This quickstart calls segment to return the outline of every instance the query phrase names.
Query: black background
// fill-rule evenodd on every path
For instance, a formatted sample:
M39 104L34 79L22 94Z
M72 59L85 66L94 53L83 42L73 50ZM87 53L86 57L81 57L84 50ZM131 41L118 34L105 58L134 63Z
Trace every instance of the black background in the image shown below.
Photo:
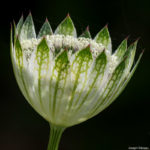
M25 18L31 10L33 17L37 32L47 16L53 29L64 19L68 12L70 13L78 32L78 36L89 24L92 37L94 37L99 30L108 23L108 25L112 39L113 49L115 49L126 36L130 35L129 44L136 40L138 37L142 37L138 45L136 60L142 49L146 49L144 55L136 72L125 90L113 104L95 117L79 125L67 129L63 135L60 145L60 150L126 150L130 147L136 147L141 146L146 147L150 147L150 87L150 35L150 0L104 0L94 1L78 0L74 1L68 0L39 0L33 1L29 0L15 1L16 0L11 1L5 0L0 6L0 71L1 88L0 103L0 150L46 150L49 133L49 124L43 119L31 108L22 95L18 87L13 74L9 51L9 42L10 24L13 19L17 22L23 12Z

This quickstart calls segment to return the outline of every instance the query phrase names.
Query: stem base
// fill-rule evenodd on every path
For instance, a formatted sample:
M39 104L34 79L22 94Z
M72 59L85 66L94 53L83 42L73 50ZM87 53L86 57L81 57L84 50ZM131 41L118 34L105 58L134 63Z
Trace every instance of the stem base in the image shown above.
M66 128L62 127L50 124L50 136L47 150L58 150L59 143L63 132L65 129Z

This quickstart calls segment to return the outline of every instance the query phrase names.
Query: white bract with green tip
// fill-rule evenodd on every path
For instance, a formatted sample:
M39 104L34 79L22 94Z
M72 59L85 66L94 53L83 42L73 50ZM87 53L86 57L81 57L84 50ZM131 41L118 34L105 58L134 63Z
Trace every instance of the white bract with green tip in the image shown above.
M112 54L111 40L107 26L106 26L98 33L93 40L88 29L78 37L73 23L69 15L61 23L54 32L54 34L47 19L45 23L44 23L38 35L36 35L34 26L31 14L30 14L23 23L23 16L17 25L14 29L14 38L11 37L11 55L13 67L17 82L24 96L31 106L44 118L52 125L52 137L49 145L47 150L57 150L60 137L61 134L55 134L60 133L66 128L82 122L98 114L112 103L123 90L129 81L135 70L141 58L142 54L140 56L137 62L133 68L132 67L136 51L137 41L132 44L127 48L127 38L122 42L114 53ZM55 136L55 140L52 138Z

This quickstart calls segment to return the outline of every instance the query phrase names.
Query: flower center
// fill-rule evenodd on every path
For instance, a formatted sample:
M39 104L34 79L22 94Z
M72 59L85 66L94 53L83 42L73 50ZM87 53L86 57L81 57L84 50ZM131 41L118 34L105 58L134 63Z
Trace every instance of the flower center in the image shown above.
M92 54L93 54L93 57L95 57L104 50L104 46L100 43L98 43L93 40L88 38L84 38L82 37L76 38L71 36L57 35L49 35L45 36L45 37L50 50L55 53L57 54L59 52L64 48L70 50L71 50L72 53L74 53L79 50L86 48L89 44L90 45ZM41 40L41 38L37 39L33 39L25 40L21 41L22 48L24 52L28 55L30 55L31 52L36 49L37 46Z
M113 72L114 68L117 66L118 62L116 56L110 54L109 50L106 49L105 48L102 43L98 43L91 39L82 37L77 38L70 36L58 35L59 34L55 35L49 35L45 36L49 49L53 52L54 56L55 56L64 49L68 49L68 55L69 57L74 53L79 50L86 48L89 44L92 54L94 59L95 58L105 49L105 51L109 65L109 71L110 73ZM39 38L37 39L34 38L30 39L21 41L21 45L24 53L27 60L27 61L30 59L31 53L35 50L42 39L43 38Z

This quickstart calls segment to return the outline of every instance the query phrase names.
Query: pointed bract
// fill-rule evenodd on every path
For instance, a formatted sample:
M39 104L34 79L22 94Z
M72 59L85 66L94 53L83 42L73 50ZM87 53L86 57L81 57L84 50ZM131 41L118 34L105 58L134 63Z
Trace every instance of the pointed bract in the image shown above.
M110 35L109 34L108 27L106 26L101 30L100 31L96 36L94 39L97 43L100 43L104 45L106 49L110 51L110 54L112 52L112 48Z
M37 38L44 37L42 36L48 35L52 35L53 33L53 32L50 25L48 20L47 19L41 28Z
M33 15L29 14L24 23L21 29L20 34L20 40L25 40L29 39L36 38L35 28L34 25L33 21L32 16Z
M59 34L68 35L72 36L77 37L76 29L75 28L73 22L68 14L67 16L59 25L55 31L55 34Z
M129 82L131 78L136 70L142 57L143 53L141 53L136 63L131 71L127 77L125 81L123 79L122 85L121 83L116 93L112 98L108 104L108 105L112 103L123 91Z
M42 65L43 62L41 62L45 60L43 59L47 59L49 56L48 57L49 53L49 47L48 46L45 38L43 38L40 43L39 43L37 47L37 51L36 56L37 54L37 60L39 65Z
M18 36L16 39L15 46L14 44L15 48L15 52L16 56L14 57L16 57L16 61L19 67L19 68L23 67L23 54L20 42Z
M104 51L98 55L96 59L95 65L95 69L96 71L100 71L101 68L103 68L102 66L104 65L104 67L104 69L107 63L107 57L105 53L105 51Z
M87 47L81 50L79 50L75 56L75 58L72 63L71 66L71 70L75 79L73 83L72 94L71 99L70 97L68 108L68 110L69 112L72 107L72 106L74 103L78 103L78 101L80 97L80 95L86 84L88 76L88 72L90 67L93 60L92 55L90 50L90 46L88 45ZM78 81L83 81L81 82Z
M127 39L126 39L124 40L123 40L115 52L114 55L115 56L117 57L118 61L120 61L124 55L127 49Z
M136 47L137 47L138 40L136 41L128 47L128 48L125 54L124 53L124 57L127 57L126 62L126 72L128 73L130 70L133 64L136 51Z
M10 34L10 49L11 59L13 54L13 52L12 54L13 50L13 32L12 25L11 23Z
M16 30L16 25L14 20L13 23L13 29L14 33L13 38L14 38L13 42L15 43L17 37Z
M35 92L36 90L39 94L39 98L38 98L40 106L41 106L42 109L44 106L43 107L44 102L41 100L45 98L43 92L42 88L43 89L45 89L47 86L46 82L45 84L43 79L48 73L48 71L50 67L49 65L50 59L49 51L50 51L45 38L43 38L39 44L38 44L36 52L36 56L34 62L38 62L37 63L37 66L36 63L32 64L35 66L34 67L36 66L37 72L37 88L35 88ZM45 107L46 108L46 105Z
M100 112L103 106L104 104L105 106L106 101L110 98L112 94L118 85L120 81L122 78L125 68L125 60L121 61L119 65L116 68L112 74L111 78L108 80L106 85L105 86L104 88L103 86L104 89L100 95L100 96L95 104L93 108L93 110L90 114L90 117L92 117L96 115L96 114Z
M85 93L85 95L81 101L78 107L78 111L77 112L80 110L81 112L81 107L82 109L84 103L88 100L92 98L88 97L89 95L95 91L95 87L96 89L98 85L98 87L101 85L97 84L97 82L101 83L98 81L102 81L106 67L107 63L107 57L105 53L105 51L104 51L98 55L93 65L91 72L89 76L89 78L91 82L90 81L87 85L88 90L86 95Z
M91 39L91 35L89 29L89 27L87 27L85 31L79 36L82 37Z
M16 30L16 35L20 36L20 32L23 25L23 17L22 15L17 25Z
M55 86L50 88L54 88L53 92L50 94L53 95L50 105L51 112L54 119L54 120L57 119L55 116L57 113L60 107L61 106L57 104L60 103L59 98L60 100L63 96L63 92L66 85L66 83L68 75L69 64L68 53L67 55L68 51L66 50L64 50L60 53L59 53L55 60L55 64L52 75L52 79L50 83L50 84ZM53 81L56 81L54 84Z

